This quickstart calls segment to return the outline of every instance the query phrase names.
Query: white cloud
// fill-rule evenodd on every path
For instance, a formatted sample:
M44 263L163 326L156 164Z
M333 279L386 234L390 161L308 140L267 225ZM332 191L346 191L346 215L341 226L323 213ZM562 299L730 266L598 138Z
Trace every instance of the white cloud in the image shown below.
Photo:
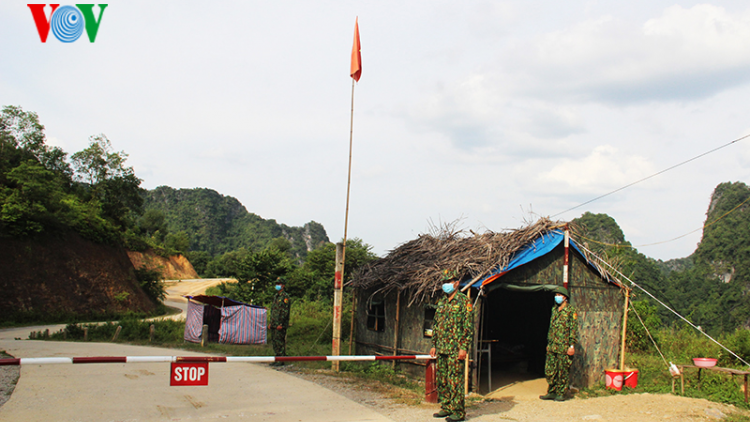
M623 156L617 148L609 145L603 145L597 147L588 155L579 159L568 158L560 160L547 171L540 172L538 176L539 183L549 189L563 193L567 192L579 194L588 194L605 193L638 180L655 172L652 164L645 157L635 156Z
M626 103L650 101L668 101L705 98L734 86L746 83L750 78L750 13L732 14L720 7L711 5L698 5L689 9L673 6L665 9L660 17L648 20L639 27L609 16L581 22L563 30L547 33L514 49L514 66L505 66L504 70L515 82L516 92L536 97L611 103Z

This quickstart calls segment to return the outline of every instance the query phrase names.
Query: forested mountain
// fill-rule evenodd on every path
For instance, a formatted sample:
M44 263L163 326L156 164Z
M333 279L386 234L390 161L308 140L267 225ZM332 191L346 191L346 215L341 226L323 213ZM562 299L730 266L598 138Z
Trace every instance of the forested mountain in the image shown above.
M257 251L267 247L275 239L284 238L292 245L289 252L299 260L304 260L308 252L329 241L324 227L313 220L301 227L292 227L278 223L272 219L266 220L255 214L251 213L236 199L230 196L225 196L213 190L204 188L186 189L175 189L164 186L145 192L145 208L144 219L151 219L147 225L159 231L160 218L168 232L173 234L184 233L189 243L188 249L192 251L202 251L214 256L244 248Z
M621 229L614 219L606 214L595 214L587 212L571 222L575 238L584 244L587 248L613 265L626 276L649 291L662 291L664 282L664 275L657 261L640 253L627 241Z
M737 327L750 327L750 251L750 188L741 182L719 184L713 194L708 209L702 239L692 257L693 267L681 272L671 272L667 280L667 295L682 308L683 315L690 316L692 320L710 330L731 330Z
M653 260L637 252L626 240L615 220L608 215L587 213L572 222L578 229L579 238L588 248L620 266L622 272L685 317L709 332L730 331L738 327L750 328L750 236L750 187L741 182L719 184L716 188L709 203L702 239L694 253L690 256L665 262ZM676 317L670 312L660 306L659 312L665 322L674 322ZM643 294L636 296L636 300L645 298Z

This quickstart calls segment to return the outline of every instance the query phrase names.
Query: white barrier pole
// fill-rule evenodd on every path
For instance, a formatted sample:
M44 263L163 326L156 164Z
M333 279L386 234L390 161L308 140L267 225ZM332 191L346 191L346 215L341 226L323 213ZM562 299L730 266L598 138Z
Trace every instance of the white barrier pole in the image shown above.
M267 356L241 356L237 357L231 356L227 357L223 356L155 356L99 357L56 357L0 359L0 366L58 364L120 363L143 363L166 362L215 362L219 363L226 362L248 362L265 363L279 361L283 362L306 361L366 361L389 360L425 360L434 359L429 355L376 356L372 355L361 355L357 356L345 355L343 356L289 356L285 357Z

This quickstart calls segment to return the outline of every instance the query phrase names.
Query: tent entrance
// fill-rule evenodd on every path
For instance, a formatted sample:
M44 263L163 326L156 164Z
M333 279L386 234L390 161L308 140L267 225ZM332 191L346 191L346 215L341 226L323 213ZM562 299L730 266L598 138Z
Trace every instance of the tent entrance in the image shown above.
M518 291L496 288L488 293L484 298L480 341L477 348L484 351L479 353L478 378L479 393L485 394L516 382L543 377L546 352L547 335L552 306L552 295L542 290L532 291ZM489 371L491 365L491 375Z
M221 325L221 310L211 305L204 306L203 324L208 326L208 341L211 342L218 343L220 336L219 332Z

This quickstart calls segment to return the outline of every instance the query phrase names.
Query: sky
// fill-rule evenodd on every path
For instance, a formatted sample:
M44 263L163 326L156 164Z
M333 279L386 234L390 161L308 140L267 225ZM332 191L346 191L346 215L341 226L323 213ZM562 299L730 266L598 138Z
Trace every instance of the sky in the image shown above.
M290 226L301 226L312 220L323 224L332 242L344 236L350 129L353 142L347 237L363 239L380 256L436 226L452 223L475 232L517 229L542 216L568 222L585 212L606 213L615 219L629 241L647 256L664 260L688 256L696 249L713 189L721 182L750 182L750 138L571 211L563 211L750 134L750 6L746 1L680 2L658 0L619 2L591 1L278 1L124 1L110 2L103 12L95 42L91 43L85 32L76 42L62 43L51 33L43 44L27 3L13 0L0 2L0 106L15 105L38 114L49 143L71 154L86 148L92 135L105 134L117 151L125 151L143 187L208 188L238 199L251 212ZM350 65L355 19L359 22L363 71L354 89L353 126Z

